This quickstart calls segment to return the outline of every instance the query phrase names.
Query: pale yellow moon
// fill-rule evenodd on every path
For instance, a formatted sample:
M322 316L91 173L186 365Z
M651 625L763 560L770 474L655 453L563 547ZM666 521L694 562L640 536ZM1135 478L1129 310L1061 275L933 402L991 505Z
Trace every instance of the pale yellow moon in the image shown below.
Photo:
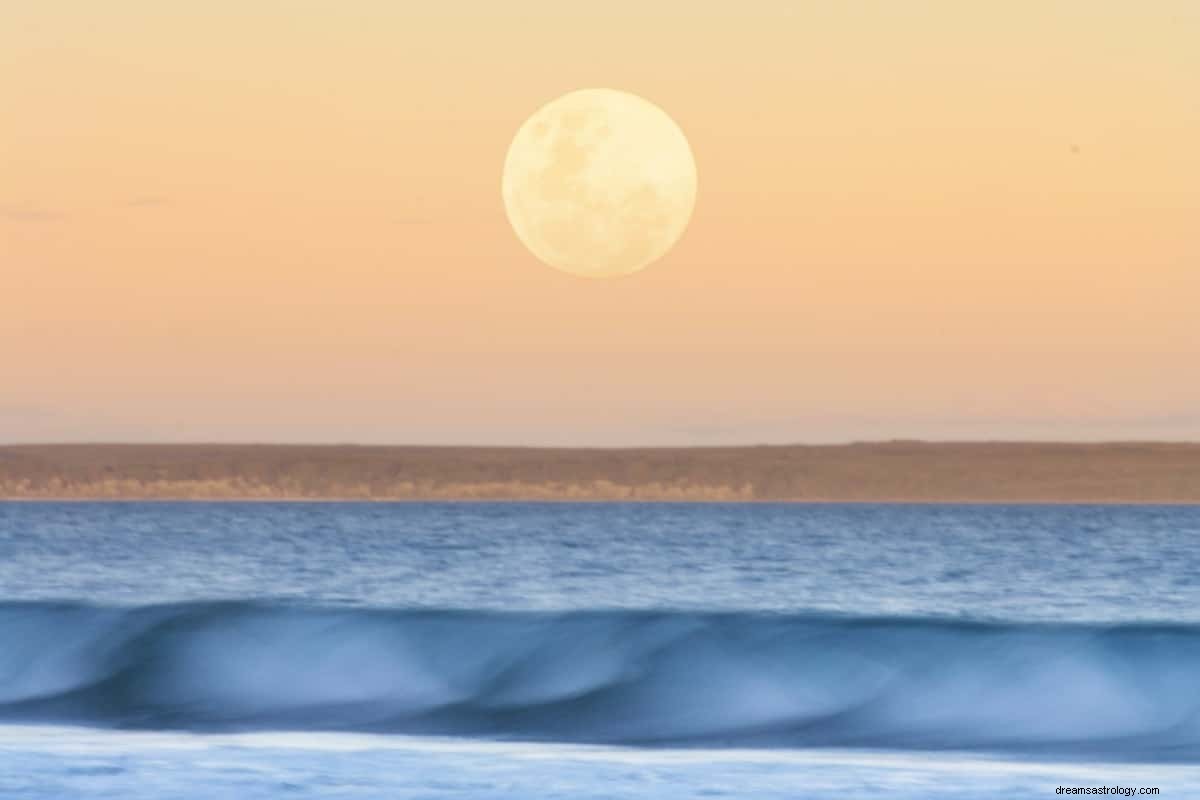
M579 276L606 277L634 273L665 255L682 236L692 214L697 190L696 166L690 146L680 127L660 108L636 95L609 89L583 89L560 96L537 111L518 129L506 156L502 181L502 193L507 215L519 239L544 263Z

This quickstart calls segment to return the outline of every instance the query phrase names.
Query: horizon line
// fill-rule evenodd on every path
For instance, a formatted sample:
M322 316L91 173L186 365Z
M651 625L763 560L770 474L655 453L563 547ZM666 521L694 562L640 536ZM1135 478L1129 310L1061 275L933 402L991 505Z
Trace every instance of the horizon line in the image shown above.
M362 448L470 450L585 450L608 451L631 450L724 450L762 448L830 448L890 445L969 446L1020 445L1101 447L1108 446L1200 446L1200 439L1036 439L1014 438L970 439L942 439L911 437L898 437L886 439L858 439L826 442L796 441L768 443L756 442L713 444L641 444L589 445L405 443L366 443L362 442L218 440L165 441L93 440L25 442L0 442L0 449L22 448L93 447L205 447Z

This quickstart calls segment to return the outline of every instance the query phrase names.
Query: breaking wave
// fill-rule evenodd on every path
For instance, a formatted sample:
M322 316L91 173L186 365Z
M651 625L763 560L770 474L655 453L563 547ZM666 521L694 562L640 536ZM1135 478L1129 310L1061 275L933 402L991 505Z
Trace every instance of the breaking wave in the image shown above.
M1160 625L1058 626L901 619L604 611L557 614L314 608L228 603L109 608L66 604L0 603L0 723L52 722L128 728L211 730L317 729L644 745L677 745L992 749L1193 759L1200 755L1200 627Z

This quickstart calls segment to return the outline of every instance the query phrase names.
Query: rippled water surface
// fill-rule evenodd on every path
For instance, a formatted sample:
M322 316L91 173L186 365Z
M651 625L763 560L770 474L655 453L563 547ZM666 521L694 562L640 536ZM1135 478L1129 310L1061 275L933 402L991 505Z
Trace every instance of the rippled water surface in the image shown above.
M0 797L112 797L1043 797L1060 785L1158 785L1164 796L1200 796L1200 792L1200 507L766 505L0 503Z

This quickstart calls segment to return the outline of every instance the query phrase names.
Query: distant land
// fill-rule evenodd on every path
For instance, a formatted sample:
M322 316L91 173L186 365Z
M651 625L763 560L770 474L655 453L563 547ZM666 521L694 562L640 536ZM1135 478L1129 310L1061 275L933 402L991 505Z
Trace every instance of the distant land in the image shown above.
M898 441L826 446L754 446L695 448L574 449L488 447L104 444L0 446L0 500L173 499L202 500L462 500L667 501L1200 503L1200 443L943 443Z

